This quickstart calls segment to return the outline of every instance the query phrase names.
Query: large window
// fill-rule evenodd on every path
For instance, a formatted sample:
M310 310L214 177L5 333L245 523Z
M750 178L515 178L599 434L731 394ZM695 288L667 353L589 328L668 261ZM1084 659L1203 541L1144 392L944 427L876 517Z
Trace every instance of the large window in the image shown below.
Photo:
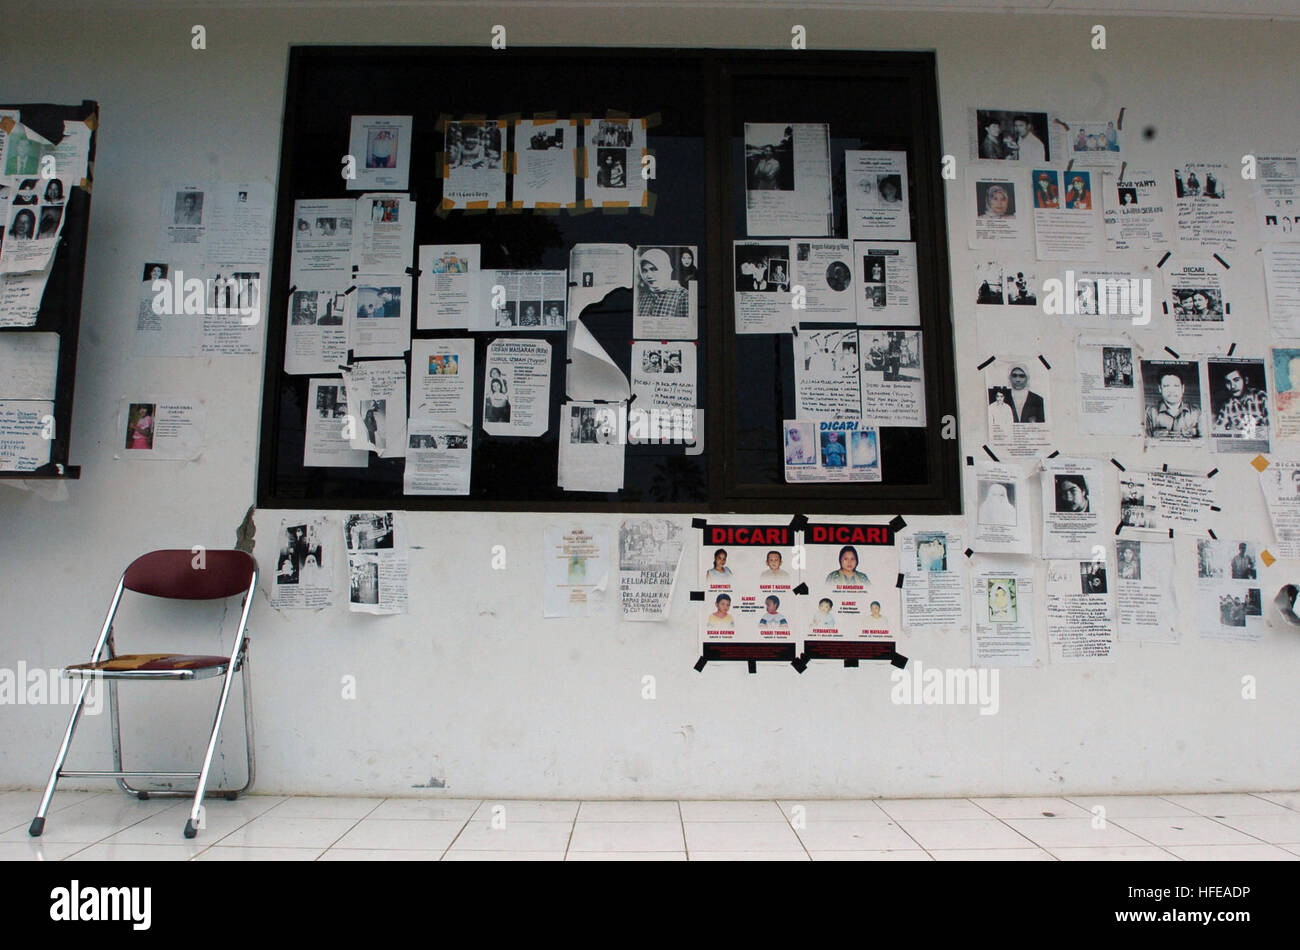
M960 510L956 441L942 439L943 416L956 413L934 66L932 54L739 52L717 50L364 48L298 47L290 53L271 290L258 497L259 506L321 508L369 506L406 509L680 511L954 512ZM420 330L412 313L412 338L474 338L475 357L472 465L468 495L403 495L403 459L370 455L366 468L303 467L310 379L284 372L295 201L352 197L340 174L340 158L348 152L352 115L412 115L409 191L417 201L416 245L479 245L483 269L565 269L577 244L615 243L638 247L696 247L698 323L694 347L699 414L695 445L627 445L621 492L565 491L556 485L566 383L566 334L516 330L508 336L551 342L549 418L544 436L491 436L484 430L484 368L493 331ZM787 482L783 423L797 417L795 369L817 320L791 308L792 332L736 333L734 241L748 241L745 124L827 126L831 215L818 235L791 232L779 238L849 238L845 151L882 150L905 154L908 222L916 259L915 322L904 345L921 380L926 425L878 427L879 482ZM468 117L577 119L578 148L592 148L581 120L614 114L646 119L646 149L655 161L646 207L582 207L582 196L595 193L591 177L577 182L578 208L440 211L448 121ZM620 289L581 314L582 322L625 376L632 378L634 293ZM892 341L857 331L861 356Z

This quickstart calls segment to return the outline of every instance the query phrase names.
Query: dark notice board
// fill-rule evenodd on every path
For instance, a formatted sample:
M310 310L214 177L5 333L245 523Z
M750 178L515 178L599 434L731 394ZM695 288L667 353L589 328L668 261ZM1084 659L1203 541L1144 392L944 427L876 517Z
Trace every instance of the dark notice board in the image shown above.
M50 462L35 471L0 471L0 478L21 479L46 478L80 478L81 466L69 464L70 445L76 364L94 160L97 143L98 103L87 100L76 106L44 104L4 104L0 109L19 111L21 123L56 145L63 138L63 121L89 121L92 128L87 176L83 183L70 188L66 200L64 226L34 326L23 328L0 328L0 333L54 332L59 335L59 352L54 407L54 436L51 442Z
M550 48L310 47L290 49L277 204L258 480L258 506L296 508L390 507L408 510L677 511L959 512L957 441L940 439L940 417L956 412L933 54ZM689 456L681 446L627 446L624 489L617 493L565 492L556 487L560 406L566 401L563 334L536 334L552 344L550 425L544 438L489 438L481 428L484 362L493 333L414 330L413 337L474 337L476 347L473 464L469 497L402 495L403 460L371 458L367 469L303 468L308 377L283 374L294 201L352 196L340 174L353 114L413 115L410 190L418 203L415 245L479 243L483 268L567 268L569 251L577 243L699 246L699 389L703 418L703 452ZM732 241L744 238L743 126L746 121L830 122L839 237L844 237L843 149L907 149L913 237L917 244L929 427L881 430L883 484L787 485L782 478L781 421L794 415L793 345L783 337L734 335ZM650 209L549 213L536 211L436 213L441 196L437 157L444 147L438 119L445 116L599 118L611 113L653 118L646 142L657 163ZM623 371L630 374L632 293L617 290L599 307L584 311L583 321Z

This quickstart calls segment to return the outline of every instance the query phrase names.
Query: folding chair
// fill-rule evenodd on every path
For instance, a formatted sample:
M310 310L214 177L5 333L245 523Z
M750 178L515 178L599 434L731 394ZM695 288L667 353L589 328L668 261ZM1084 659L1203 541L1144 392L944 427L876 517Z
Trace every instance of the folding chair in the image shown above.
M208 778L235 671L242 670L247 759L247 783L238 790L218 790L232 801L252 786L255 770L249 677L247 625L258 577L256 561L248 553L232 550L207 550L200 556L188 550L157 550L135 559L122 575L90 661L63 669L63 677L81 679L80 691L40 805L28 831L33 838L42 834L51 799L60 778L113 777L124 791L143 801L151 797L193 797L193 804L183 832L186 838L196 837ZM224 675L224 683L200 772L123 771L117 681L161 680L194 681ZM217 600L243 593L242 610L231 655L145 654L116 655L112 624L125 590L173 600ZM63 768L92 681L105 680L109 689L114 770L109 771L67 770ZM137 789L126 782L129 778L198 779L194 792L168 789Z

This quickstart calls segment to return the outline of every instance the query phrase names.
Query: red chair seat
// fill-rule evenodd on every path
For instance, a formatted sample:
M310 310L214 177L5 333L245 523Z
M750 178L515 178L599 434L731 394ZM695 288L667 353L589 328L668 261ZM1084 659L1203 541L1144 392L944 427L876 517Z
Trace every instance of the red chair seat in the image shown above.
M209 669L226 666L231 658L227 656L170 654L125 654L109 660L73 665L66 669L109 672L126 671L157 672Z

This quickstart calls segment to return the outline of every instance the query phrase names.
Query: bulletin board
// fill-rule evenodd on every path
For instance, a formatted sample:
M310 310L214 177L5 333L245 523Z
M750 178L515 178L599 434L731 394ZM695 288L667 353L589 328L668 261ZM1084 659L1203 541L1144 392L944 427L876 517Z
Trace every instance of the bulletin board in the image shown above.
M73 106L46 104L4 104L0 109L19 111L22 124L57 146L62 138L65 121L81 121L90 126L89 165L85 180L70 187L66 199L64 224L34 326L27 327L2 327L0 334L58 333L59 345L49 462L34 471L0 471L0 478L17 479L55 478L80 478L82 468L69 462L77 353L95 150L97 145L98 103L88 100Z
M939 419L955 409L933 55L927 54L750 52L706 50L372 47L293 47L290 51L276 211L258 479L259 507L666 512L778 510L950 512L960 510L956 441L941 441ZM309 377L283 373L295 200L353 197L340 173L353 115L411 115L413 124L408 191L417 202L415 245L479 244L483 269L566 269L574 244L696 245L699 261L697 363L702 446L627 445L621 492L568 492L556 486L560 415L566 397L564 334L514 331L507 338L539 338L552 344L550 416L544 437L488 437L483 430L483 373L490 332L418 330L412 315L412 338L473 337L475 344L474 423L471 489L467 496L403 495L403 459L371 456L366 469L303 467ZM921 257L929 428L881 432L886 478L874 485L788 485L781 479L781 421L792 397L793 365L789 345L771 338L740 339L733 331L732 276L733 221L744 216L744 193L736 194L736 128L756 111L802 121L810 111L829 116L837 148L907 148L909 155L915 240ZM648 117L647 150L656 160L648 204L640 208L439 212L445 117L530 118L537 114L571 118L617 116ZM633 292L619 289L581 314L583 323L630 379Z

